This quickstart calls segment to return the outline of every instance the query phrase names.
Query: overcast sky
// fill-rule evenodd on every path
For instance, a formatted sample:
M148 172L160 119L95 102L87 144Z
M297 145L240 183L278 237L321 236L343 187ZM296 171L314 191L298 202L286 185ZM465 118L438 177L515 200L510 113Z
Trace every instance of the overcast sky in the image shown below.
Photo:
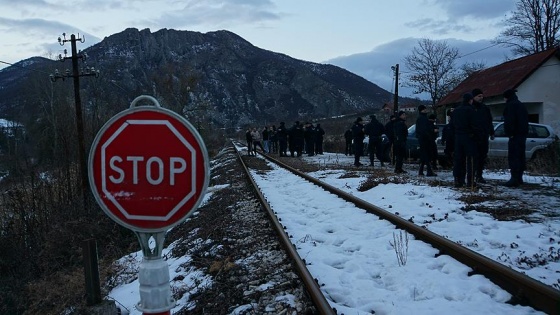
M12 63L34 56L47 56L58 55L65 47L58 46L57 39L62 33L85 35L86 42L78 46L80 50L98 42L107 36L120 32L129 27L141 29L148 28L153 32L163 28L205 32L225 29L234 32L258 47L285 54L298 59L322 63L326 62L341 66L367 79L392 92L392 76L391 65L403 63L403 59L421 38L448 40L449 44L459 48L464 61L481 61L490 66L504 61L509 51L499 47L486 48L492 45L490 41L502 30L504 17L515 8L515 1L509 0L323 0L138 0L134 1L112 0L87 1L83 0L0 0L0 61ZM410 92L403 88L401 94ZM7 66L0 63L0 68Z

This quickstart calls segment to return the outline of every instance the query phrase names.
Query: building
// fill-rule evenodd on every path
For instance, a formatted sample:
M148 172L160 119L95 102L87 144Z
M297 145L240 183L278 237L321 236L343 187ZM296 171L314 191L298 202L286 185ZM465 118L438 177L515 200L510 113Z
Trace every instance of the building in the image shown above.
M461 103L463 94L471 91L475 88L481 88L484 94L484 103L488 105L495 120L500 120L503 116L505 101L503 97L503 92L508 89L516 89L520 101L524 103L528 111L530 122L546 124L552 126L558 136L560 133L560 48L555 48L506 62L474 73L462 82L439 102L437 106L454 107Z

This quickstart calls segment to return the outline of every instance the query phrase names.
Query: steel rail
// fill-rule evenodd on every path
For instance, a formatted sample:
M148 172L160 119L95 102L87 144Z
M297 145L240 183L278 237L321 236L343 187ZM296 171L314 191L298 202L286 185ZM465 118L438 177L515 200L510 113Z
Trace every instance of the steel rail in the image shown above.
M470 274L481 274L508 292L513 296L509 303L529 306L549 314L560 314L560 291L553 288L497 262L423 228L385 210L306 174L268 155L263 155L266 159L278 165L328 191L379 217L388 221L412 234L418 239L423 240L439 250L439 255L448 255L473 269Z
M283 225L279 221L276 215L270 206L251 175L247 166L243 160L239 150L236 149L239 161L256 191L261 204L264 206L275 231L276 231L281 243L286 251L306 288L315 306L320 313L326 315L333 315L337 314L336 310L332 308L324 296L317 282L306 267L305 263L299 255L294 245L287 234Z

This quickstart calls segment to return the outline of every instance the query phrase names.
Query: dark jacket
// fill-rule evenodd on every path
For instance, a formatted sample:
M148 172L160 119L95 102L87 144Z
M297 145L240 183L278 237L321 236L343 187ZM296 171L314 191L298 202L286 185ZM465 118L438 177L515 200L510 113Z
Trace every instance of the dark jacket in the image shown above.
M352 137L354 141L354 143L358 142L362 143L365 137L365 135L364 126L361 124L357 122L355 122L351 129L352 131Z
M293 125L289 132L289 136L291 140L298 141L303 141L304 137L304 132L303 125L297 123Z
M253 140L250 130L246 132L246 141L250 143L252 143Z
M397 120L390 120L384 127L386 135L390 143L393 143L395 138L394 127L394 122Z
M452 124L455 135L467 135L471 138L474 138L477 128L475 125L474 117L476 113L473 106L465 102L454 110L452 118Z
M416 121L416 138L427 141L429 140L433 140L434 132L433 133L434 128L434 124L429 120L426 113L419 113L418 117Z
M527 137L528 133L528 114L527 110L523 104L522 104L515 95L507 100L503 115L504 117L504 129L506 136L510 137L519 136L523 137Z
M492 119L491 111L486 104L473 101L473 106L476 113L473 118L474 119L474 123L478 128L474 131L478 134L475 136L479 139L486 139L490 136L494 136L494 127L492 123L493 117Z
M382 123L380 122L375 118L373 118L369 123L365 125L364 130L365 128L365 134L369 136L371 140L372 139L378 137L376 138L381 138L382 134L386 131Z
M346 131L344 135L345 139L347 142L351 142L352 140L352 131L353 130L350 129L346 130Z
M285 128L285 124L281 124L277 129L276 135L279 141L280 140L287 140L288 135L288 131L286 127Z
M315 126L315 131L316 137L317 139L322 140L325 134L325 133L324 129L319 125L321 124L317 124L316 128Z
M405 120L398 118L397 118L393 124L394 136L394 142L398 144L405 144L407 140L408 134L408 128L407 128Z

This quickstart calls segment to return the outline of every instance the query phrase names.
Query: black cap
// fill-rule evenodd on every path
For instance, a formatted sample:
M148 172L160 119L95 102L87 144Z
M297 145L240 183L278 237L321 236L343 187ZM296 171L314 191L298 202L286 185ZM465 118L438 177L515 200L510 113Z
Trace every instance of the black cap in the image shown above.
M356 120L356 122L360 122L364 120L360 117L359 116Z
M405 114L405 112L401 110L401 111L398 112L398 117L403 116L401 115Z
M516 95L517 90L513 89L509 89L507 90L503 93L503 97L510 99L511 98Z
M484 93L483 92L481 89L477 88L476 88L474 89L473 89L471 93L473 96L473 97Z
M419 105L418 108L419 113L420 112L426 109L426 106L424 105Z

